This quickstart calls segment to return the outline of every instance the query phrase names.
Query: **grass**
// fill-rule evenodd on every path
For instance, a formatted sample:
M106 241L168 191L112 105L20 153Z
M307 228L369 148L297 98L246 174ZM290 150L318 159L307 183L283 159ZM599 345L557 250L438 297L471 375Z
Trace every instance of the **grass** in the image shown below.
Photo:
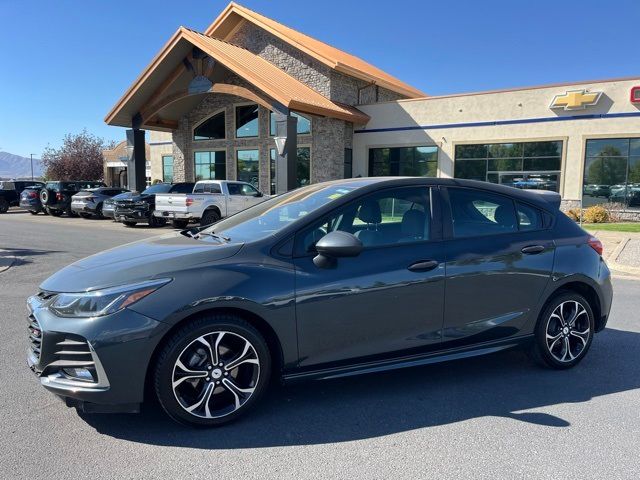
M636 232L640 233L640 222L636 223L625 222L623 223L601 223L595 224L583 223L582 227L589 230L611 231L622 232Z

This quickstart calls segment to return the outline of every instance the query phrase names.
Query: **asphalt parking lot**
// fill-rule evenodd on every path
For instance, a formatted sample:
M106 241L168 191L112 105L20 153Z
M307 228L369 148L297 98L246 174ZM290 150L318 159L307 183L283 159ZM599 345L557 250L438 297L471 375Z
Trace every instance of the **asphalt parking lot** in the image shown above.
M233 424L215 430L196 430L173 424L151 403L140 415L100 415L80 416L43 389L26 365L26 298L37 291L37 285L53 272L71 262L104 249L162 233L172 229L126 228L113 222L34 216L14 211L0 217L0 256L10 268L0 268L0 367L0 469L4 478L370 478L594 478L639 479L640 473L640 280L614 278L614 305L608 328L596 336L590 353L578 367L569 371L551 371L538 368L519 350L479 358L348 379L272 388L262 404L250 415Z

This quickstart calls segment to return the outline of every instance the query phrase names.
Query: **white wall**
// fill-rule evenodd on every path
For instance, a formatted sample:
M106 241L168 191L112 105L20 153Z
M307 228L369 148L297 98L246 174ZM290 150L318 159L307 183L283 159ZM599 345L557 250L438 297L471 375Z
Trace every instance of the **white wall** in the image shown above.
M640 84L640 78L632 79L544 87L507 91L482 93L399 101L359 106L372 120L364 127L358 127L355 131L388 128L430 126L434 128L370 133L355 133L353 145L353 175L367 176L368 172L368 149L374 147L422 145L436 145L440 147L438 175L444 177L453 177L453 162L455 145L462 143L488 143L543 140L565 140L560 192L565 200L580 200L582 193L583 161L586 139L601 137L640 137L640 117L580 119L523 123L517 124L462 127L458 125L466 123L560 118L565 117L626 113L640 114L640 106L630 103L630 89ZM548 108L555 95L578 89L603 92L597 105L583 110L569 111ZM435 128L444 124L446 128Z

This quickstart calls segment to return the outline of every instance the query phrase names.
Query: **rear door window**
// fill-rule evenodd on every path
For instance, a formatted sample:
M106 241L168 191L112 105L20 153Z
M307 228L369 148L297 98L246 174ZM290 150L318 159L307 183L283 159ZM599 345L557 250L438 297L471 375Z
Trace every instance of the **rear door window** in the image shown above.
M169 193L192 193L194 186L193 184L185 183L183 184L176 184L172 186Z
M453 229L453 237L458 238L512 233L518 231L518 223L513 202L510 198L488 192L473 189L449 188L448 190L451 209L451 217Z

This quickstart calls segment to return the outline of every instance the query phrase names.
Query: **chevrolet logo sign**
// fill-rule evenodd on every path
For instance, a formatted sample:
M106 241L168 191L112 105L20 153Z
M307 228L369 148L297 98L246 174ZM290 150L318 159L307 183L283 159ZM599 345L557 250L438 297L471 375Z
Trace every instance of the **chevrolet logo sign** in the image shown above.
M581 90L572 90L568 91L563 94L556 95L551 102L550 108L562 108L567 111L572 110L579 110L586 109L587 106L592 106L597 104L603 92L588 92L583 89Z

